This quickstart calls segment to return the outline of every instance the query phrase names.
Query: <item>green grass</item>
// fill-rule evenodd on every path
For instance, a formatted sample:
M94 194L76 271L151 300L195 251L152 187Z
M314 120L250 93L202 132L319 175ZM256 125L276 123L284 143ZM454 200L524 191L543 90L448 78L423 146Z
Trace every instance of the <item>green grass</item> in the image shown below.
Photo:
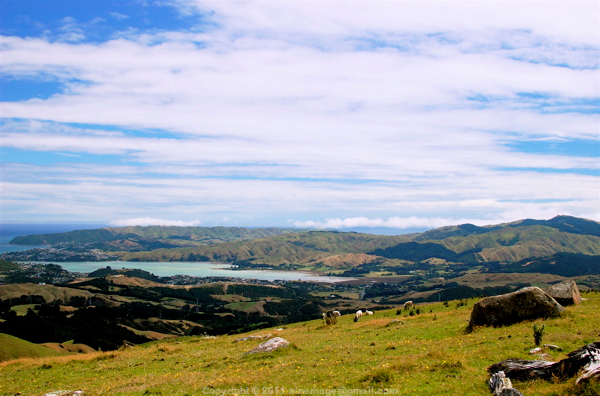
M29 357L30 358L57 356L63 355L62 353L51 349L41 345L36 344L5 334L0 333L0 362L8 361L14 359Z
M226 304L224 307L228 309L240 311L247 311L252 309L256 307L262 311L262 308L263 302L257 301L239 301L241 302L237 302Z
M17 313L17 315L21 316L25 316L30 308L36 312L38 312L34 309L37 304L25 304L23 305L16 305L11 307L11 310Z
M560 360L570 351L597 340L600 331L596 313L600 311L600 293L587 293L583 304L567 308L563 317L524 323L502 328L479 328L471 334L464 333L474 301L469 299L468 306L457 307L452 301L447 308L438 303L420 307L427 313L415 316L395 315L395 310L377 312L354 323L351 315L342 316L334 326L324 326L322 319L289 325L284 330L266 329L242 335L211 337L186 337L155 342L120 351L55 358L26 359L2 363L0 367L0 394L41 394L59 389L83 389L86 393L96 395L194 395L212 391L253 388L274 392L293 389L389 389L403 395L489 395L487 366L510 357L533 359L528 351L534 346L532 323L545 324L544 342L561 346L565 352L548 351L552 360ZM527 395L577 395L573 379L558 383L542 381L513 382L514 386ZM243 336L268 333L286 338L292 346L267 354L243 355L259 344L260 340L232 342Z

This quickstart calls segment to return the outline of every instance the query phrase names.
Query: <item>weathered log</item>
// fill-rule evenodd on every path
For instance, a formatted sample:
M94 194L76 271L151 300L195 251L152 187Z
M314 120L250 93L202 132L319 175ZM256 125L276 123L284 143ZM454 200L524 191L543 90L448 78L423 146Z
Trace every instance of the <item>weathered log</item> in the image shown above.
M501 371L492 375L492 376L488 382L494 396L524 396L521 392L516 389L512 387L512 384L510 380L503 371Z
M577 384L582 383L588 382L589 381L593 378L599 381L600 381L600 361L595 361L597 362L592 363L584 368L584 372L580 375L576 381Z
M577 381L583 381L600 375L600 342L594 342L569 353L566 358L558 362L536 361L517 359L508 359L492 365L487 368L488 372L492 375L502 371L504 372L506 376L515 380L527 380L537 378L548 380L555 379L564 379L573 377L583 370L583 373Z
M551 376L548 372L548 368L555 365L557 362L552 362L537 360L526 360L514 358L510 358L489 366L487 371L492 375L501 371L510 378L518 380L527 380L537 378L549 379Z

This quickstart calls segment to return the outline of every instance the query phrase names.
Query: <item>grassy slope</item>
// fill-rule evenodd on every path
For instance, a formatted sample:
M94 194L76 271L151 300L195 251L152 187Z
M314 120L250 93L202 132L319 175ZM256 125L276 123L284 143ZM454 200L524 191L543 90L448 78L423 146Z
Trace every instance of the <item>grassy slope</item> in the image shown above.
M477 248L484 249L476 255L482 261L505 261L509 262L518 261L528 257L539 257L550 256L557 252L581 253L592 255L600 255L600 237L562 232L555 228L538 225L515 228L508 227L483 234L475 234L464 237L452 237L439 241L446 247L456 252Z
M482 328L467 336L464 331L474 300L469 300L467 307L445 307L441 304L426 305L427 313L411 317L396 316L394 311L382 311L354 323L349 315L340 318L336 326L325 327L320 320L290 325L282 331L264 330L241 335L212 338L190 337L160 341L121 351L70 357L19 360L0 364L0 394L40 394L59 389L82 389L91 395L152 394L172 395L201 394L204 387L224 389L253 387L284 387L288 389L335 388L339 387L365 389L370 387L396 389L402 394L433 395L488 395L486 366L510 357L533 359L528 352L533 346L532 321L503 328ZM563 359L567 352L597 340L599 331L596 314L600 308L600 293L584 294L588 300L577 306L569 307L563 317L542 321L547 329L543 342L562 346L566 352L548 352L553 360ZM253 334L266 334L281 336L291 342L293 346L268 354L243 355L262 341L256 340L234 343L234 339ZM536 381L513 384L526 395L571 395L574 379L560 383ZM402 319L403 324L390 324L392 319Z
M262 228L253 229L236 227L187 227L165 226L136 226L134 227L122 227L87 230L79 230L62 233L43 234L22 236L17 237L10 241L11 244L32 245L47 245L65 242L77 242L81 243L96 242L109 242L124 239L139 238L161 240L173 237L182 237L192 241L202 242L262 238L289 232L298 232L298 229Z
M45 346L32 343L29 342L10 335L0 333L0 362L8 361L9 360L27 357L31 358L55 356L63 355L63 353L56 351Z
M307 263L343 253L362 253L395 245L399 243L410 241L406 236L388 236L354 233L324 232L302 232L282 235L242 242L230 242L195 248L167 249L139 252L114 252L124 260L157 261L180 260L187 260L192 253L216 261L249 260L257 260L257 262L273 265L295 263Z
M228 242L205 246L134 252L112 252L124 260L156 261L189 260L192 253L201 260L220 261L251 260L255 263L272 265L291 264L314 266L324 266L323 270L334 268L351 268L369 261L364 257L364 253L387 248L412 241L410 236L388 236L353 233L331 232L305 232L293 233L248 241ZM514 262L525 258L550 256L557 252L581 253L591 255L600 255L600 236L564 232L554 227L536 224L537 225L506 226L483 233L446 237L454 232L431 232L420 235L418 243L437 243L457 253L474 249L480 250L475 255L478 261L497 261ZM421 239L428 235L431 239ZM433 239L437 237L445 237L445 239Z
M93 294L87 291L63 287L59 287L47 284L45 285L41 285L29 283L23 284L16 284L0 285L0 299L6 300L13 298L18 298L23 295L40 295L47 301L54 301L58 299L65 301L69 301L71 297L79 296L88 298L93 296Z

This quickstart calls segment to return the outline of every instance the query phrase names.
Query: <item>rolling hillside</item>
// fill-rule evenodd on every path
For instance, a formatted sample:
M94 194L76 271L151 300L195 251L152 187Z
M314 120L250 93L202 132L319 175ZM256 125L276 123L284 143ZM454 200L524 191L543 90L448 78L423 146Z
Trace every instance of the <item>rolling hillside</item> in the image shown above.
M420 313L401 311L399 316L395 310L381 311L354 322L351 315L341 316L335 325L327 326L320 320L292 324L282 328L270 328L248 333L214 337L196 336L158 341L117 351L56 358L14 360L0 364L0 394L40 394L60 390L82 390L87 394L164 395L216 394L220 392L243 394L334 394L345 394L484 395L489 394L486 367L507 358L536 359L529 352L534 346L532 324L545 324L543 343L559 345L563 351L544 349L548 360L556 361L564 358L568 352L598 340L597 313L600 308L600 294L587 292L583 304L567 307L566 313L561 317L498 328L479 328L469 335L464 332L475 300L418 306ZM573 378L562 381L513 381L513 385L526 395L595 395L599 389L598 385L576 386ZM266 339L280 336L290 342L290 346L271 353L245 354Z
M28 358L37 358L55 356L61 356L65 354L54 349L41 345L32 343L7 334L0 333L0 362L27 357Z
M332 256L345 253L363 253L381 247L387 247L408 240L402 236L386 236L356 233L345 233L330 231L310 231L299 233L292 233L261 239L243 242L232 242L209 246L186 249L160 249L155 251L123 253L119 253L124 260L155 261L181 260L186 261L223 261L232 262L247 261L255 264L276 265L314 263Z
M517 222L480 227L470 224L444 227L419 234L388 236L349 232L325 231L303 231L288 229L266 229L171 227L134 227L76 231L68 233L14 238L13 243L49 243L59 241L76 241L90 244L126 261L205 261L232 262L240 266L260 268L277 266L281 269L305 269L323 272L350 270L357 267L382 268L397 266L401 262L419 263L433 258L442 259L448 262L472 264L492 262L512 263L531 258L550 257L557 253L568 253L600 256L600 224L594 221L566 216L558 216L549 220L521 220Z
M532 226L505 227L486 233L481 233L460 237L449 237L438 242L445 247L458 253L470 252L477 262L498 261L513 262L532 257L541 257L550 256L557 252L578 253L593 255L600 255L600 237L591 235L564 232L552 227L541 225L530 225Z
M60 243L93 243L104 248L112 247L129 248L126 250L133 250L148 247L175 247L217 243L229 241L248 240L273 236L293 232L298 232L298 229L271 228L210 227L142 226L129 227L109 228L86 230L79 230L63 233L43 234L14 237L9 243L19 245L52 245Z

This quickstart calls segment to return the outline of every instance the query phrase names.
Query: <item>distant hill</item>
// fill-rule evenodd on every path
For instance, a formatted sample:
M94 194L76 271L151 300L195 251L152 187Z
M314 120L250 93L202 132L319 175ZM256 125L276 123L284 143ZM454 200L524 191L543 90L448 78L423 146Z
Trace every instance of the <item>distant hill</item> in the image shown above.
M595 256L561 252L548 257L523 259L517 262L504 265L497 265L489 267L489 270L495 272L520 273L534 273L551 274L569 277L600 274L600 256L596 255Z
M60 352L39 344L32 343L10 335L0 333L0 358L0 362L15 359L27 357L32 358L55 356L60 356L65 354Z
M550 220L522 220L510 223L480 227L471 224L443 227L416 235L413 239L419 246L412 244L401 244L387 249L371 252L384 257L411 260L424 260L427 256L448 260L474 263L495 261L514 262L533 257L548 257L560 252L590 255L600 255L600 223L589 220L566 216L558 216Z
M438 241L445 247L458 253L468 253L463 257L464 261L486 262L491 261L515 262L530 257L547 257L559 252L578 253L592 255L600 255L600 237L584 234L566 232L546 225L510 225L485 233L479 233L461 237L451 237Z
M30 235L16 237L11 240L9 244L22 245L52 245L60 243L94 243L105 249L113 247L117 250L146 250L146 248L162 248L188 246L255 239L302 231L297 229L279 228L252 228L230 227L189 227L167 226L135 226L131 227L107 228L87 230L79 230L61 233Z
M562 232L600 237L600 223L591 220L569 216L557 216L549 220L541 220L527 219L514 222L480 227L472 224L465 224L453 226L447 226L428 231L418 234L414 239L415 241L440 240L452 237L468 236L493 232L505 228L516 228L539 225L554 228Z
M304 231L296 229L279 229L275 228L255 229L219 227L130 227L75 231L67 233L38 235L15 238L11 243L32 244L68 242L89 243L95 248L107 251L125 261L206 261L231 262L241 266L260 268L277 266L283 269L310 269L325 272L331 269L339 270L367 266L372 270L379 266L387 266L389 260L395 260L391 265L396 266L406 261L416 263L433 258L453 262L471 264L490 262L500 262L511 263L530 258L550 257L557 253L567 253L589 255L600 255L600 222L568 216L558 216L549 220L526 219L514 222L481 227L470 224L443 227L422 233L394 236L332 231Z
M320 264L327 265L329 256L353 253L366 253L373 256L417 262L433 258L466 263L476 263L496 261L513 262L532 257L548 257L560 252L590 255L600 255L600 233L600 224L593 221L564 216L560 216L548 221L526 220L505 224L483 227L468 225L445 227L420 234L390 236L322 231L291 234L245 242L227 243L178 252L165 250L124 255L124 259L146 260L156 255L162 255L162 260L199 258L210 261L248 261L255 264ZM354 263L348 261L347 268L355 267Z
M249 263L280 266L298 264L316 264L324 262L332 256L348 253L364 253L375 249L389 247L404 242L408 242L409 238L402 236L387 236L347 232L325 231L309 231L298 233L290 233L266 238L240 242L232 242L182 249L161 249L152 251L124 253L120 254L123 260L140 261L168 261L172 260L195 261L214 261L235 262L239 264ZM352 266L354 262L349 262L347 266Z
M370 253L371 254L388 258L393 258L411 261L422 261L434 257L444 259L450 261L456 260L458 254L440 244L428 242L421 243L413 242L408 242L406 243L402 243L395 246L383 249L378 249Z

